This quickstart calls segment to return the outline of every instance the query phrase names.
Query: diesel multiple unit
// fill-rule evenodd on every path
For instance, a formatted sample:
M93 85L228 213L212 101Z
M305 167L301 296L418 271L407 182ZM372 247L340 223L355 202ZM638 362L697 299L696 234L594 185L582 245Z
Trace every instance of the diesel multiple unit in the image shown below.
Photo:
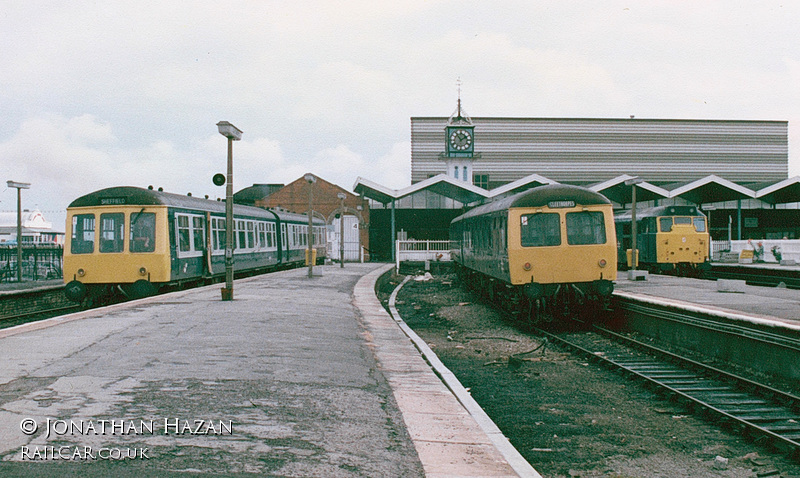
M114 187L90 193L73 201L67 209L67 228L64 258L65 295L71 300L78 302L118 291L128 297L141 297L153 294L162 286L202 281L208 282L225 274L226 227L225 203L211 200L134 187ZM288 266L304 262L308 243L308 216L288 212L234 205L234 268L237 273ZM326 235L324 222L314 218L312 229L313 247L324 254Z
M613 282L616 278L616 241L611 202L602 195L580 187L559 184L538 187L489 204L477 207L452 221L450 233L452 256L460 275L491 298L498 296L513 303L526 301L536 313L568 309L591 302L602 302L613 293Z

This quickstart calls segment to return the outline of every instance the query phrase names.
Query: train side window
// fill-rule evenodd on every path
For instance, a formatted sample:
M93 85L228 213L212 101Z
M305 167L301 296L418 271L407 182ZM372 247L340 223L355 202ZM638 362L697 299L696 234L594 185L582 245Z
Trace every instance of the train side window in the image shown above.
M247 246L247 241L246 234L247 234L244 220L235 221L237 228L236 226L238 241L237 249L245 249Z
M275 223L267 223L267 247L270 248L277 247L277 240L276 236Z
M100 215L100 247L99 249L101 253L117 253L123 251L124 241L124 213L106 213Z
M205 249L205 228L204 221L202 217L192 217L193 231L193 245L195 251L201 251Z
M524 247L556 246L561 244L560 217L558 213L539 213L522 215L520 224L521 244Z
M131 214L130 242L129 243L130 252L137 253L155 252L155 214L141 212L136 214Z
M568 244L573 245L581 245L602 244L606 244L606 235L603 212L598 211L586 211L582 212L574 212L566 214L566 223Z
M255 240L254 221L246 221L247 233L247 249L254 249L255 245Z
M212 246L214 250L224 250L226 245L226 219L222 218L212 218L212 232L213 246Z
M191 250L190 237L190 232L189 217L187 216L181 215L176 217L177 228L178 242L178 248L180 252L188 252Z
M661 232L671 232L672 230L673 222L672 217L661 217L660 219L659 217L660 228Z
M72 216L71 247L71 254L89 254L94 252L95 230L95 214L80 214Z
M706 232L706 228L705 217L699 216L693 218L693 221L696 232Z

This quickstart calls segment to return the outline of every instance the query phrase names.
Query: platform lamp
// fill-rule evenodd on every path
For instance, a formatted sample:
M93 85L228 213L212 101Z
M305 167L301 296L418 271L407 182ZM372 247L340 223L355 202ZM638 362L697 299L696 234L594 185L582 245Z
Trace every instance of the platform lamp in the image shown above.
M17 195L17 281L22 283L22 228L21 211L22 213L21 204L21 190L30 188L31 184L27 183L17 182L9 180L7 183L7 187L11 188L15 188L18 190Z
M632 270L636 270L638 263L637 232L637 227L636 210L637 202L636 195L637 185L644 181L639 177L635 177L625 181L624 184L632 187L631 225L632 245L631 264Z
M307 254L308 274L308 278L313 278L313 266L314 262L313 251L313 226L312 221L313 209L313 186L316 181L315 175L308 173L304 175L304 177L308 184L308 237Z
M233 197L233 141L241 140L242 131L227 121L220 121L217 125L220 134L228 138L227 161L226 207L226 243L225 258L226 286L222 290L222 301L233 300L233 254L234 250Z
M344 201L347 196L343 193L339 192L337 195L341 202L340 223L340 235L339 239L340 251L340 268L344 268L344 205Z

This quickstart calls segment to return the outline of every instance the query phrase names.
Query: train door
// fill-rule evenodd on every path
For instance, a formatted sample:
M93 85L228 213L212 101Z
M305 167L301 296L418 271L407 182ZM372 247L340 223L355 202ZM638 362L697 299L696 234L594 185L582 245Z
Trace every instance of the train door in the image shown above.
M360 257L360 234L358 217L351 215L346 215L342 217L344 221L343 227L344 239L343 238L344 252L344 261L358 261ZM340 260L341 244L340 246L341 217L333 219L333 231L330 254L332 259L337 261Z
M281 252L280 254L281 258L281 262L285 262L289 260L289 249L287 229L287 224L283 222L281 224Z

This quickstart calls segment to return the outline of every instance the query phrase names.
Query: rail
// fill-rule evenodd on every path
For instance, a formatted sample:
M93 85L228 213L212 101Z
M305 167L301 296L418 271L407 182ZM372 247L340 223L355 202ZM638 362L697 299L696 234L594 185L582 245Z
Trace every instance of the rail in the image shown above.
M399 270L400 262L413 261L451 261L450 250L450 240L396 240L396 266Z

